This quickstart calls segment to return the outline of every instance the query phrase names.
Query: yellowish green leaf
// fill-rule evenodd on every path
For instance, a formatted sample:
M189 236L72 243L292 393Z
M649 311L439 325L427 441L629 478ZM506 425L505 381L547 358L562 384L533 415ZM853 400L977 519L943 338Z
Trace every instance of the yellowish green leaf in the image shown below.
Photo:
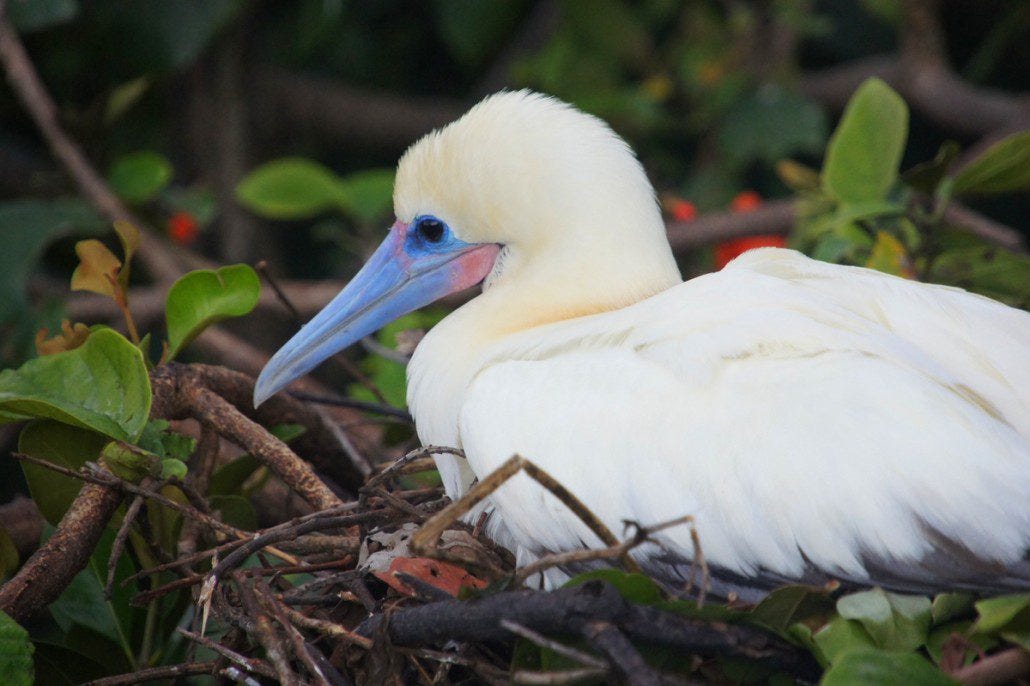
M103 243L96 239L88 239L77 242L75 249L80 263L73 273L71 281L71 289L90 291L113 298L115 297L115 286L122 263Z

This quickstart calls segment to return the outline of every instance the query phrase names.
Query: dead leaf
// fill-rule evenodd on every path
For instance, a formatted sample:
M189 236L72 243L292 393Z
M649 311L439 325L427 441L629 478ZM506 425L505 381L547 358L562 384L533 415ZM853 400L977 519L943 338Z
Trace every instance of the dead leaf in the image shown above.
M453 596L457 597L463 587L481 589L486 587L487 583L458 566L445 562L428 558L393 558L388 571L374 571L375 576L402 594L413 596L418 595L413 589L399 579L397 574L402 573L412 576Z
M134 225L128 222L121 220L114 221L114 228L121 242L123 253L124 267L119 273L118 278L124 290L128 287L129 266L134 253L138 248L141 241L141 237L139 229Z
M122 263L103 243L96 239L86 239L78 242L75 247L76 254L81 262L72 275L71 284L72 290L86 290L115 298L114 281L117 279Z
M910 279L915 278L915 273L912 267L911 261L904 246L896 237L884 231L878 231L874 245L865 266L883 272Z
M89 327L81 323L71 324L70 320L64 319L61 324L61 331L48 339L49 330L45 328L40 329L35 335L35 348L39 356L45 356L74 349L82 345L91 333Z

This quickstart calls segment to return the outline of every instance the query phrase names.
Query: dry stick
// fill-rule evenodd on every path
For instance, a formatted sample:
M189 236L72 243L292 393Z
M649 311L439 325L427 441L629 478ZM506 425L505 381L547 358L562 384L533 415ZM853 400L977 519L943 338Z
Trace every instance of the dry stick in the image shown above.
M88 466L81 471L72 470L44 459L21 453L11 453L13 459L31 462L63 475L82 480L86 482L111 488L147 498L233 537L241 541L249 541L255 535L227 524L190 506L184 505L168 498L157 492L138 486L118 477L110 472L95 465L92 469ZM275 548L269 548L269 552L290 564L297 564L297 558ZM179 562L173 562L170 566L175 567Z
M571 686L589 679L597 679L606 675L609 670L592 668L579 668L557 671L530 671L520 670L512 673L512 683L529 686Z
M551 568L578 562L621 557L634 548L648 541L651 535L659 531L683 524L690 524L691 535L694 552L694 563L692 567L689 589L693 582L694 574L694 567L701 567L703 583L699 604L703 602L704 594L710 582L710 573L700 546L700 541L693 524L694 520L693 516L688 515L649 527L644 527L634 523L637 532L625 541L606 548L576 550L546 555L531 563L517 570L512 582L513 587L519 587L531 576Z
M455 641L507 641L511 634L499 624L502 619L508 619L542 633L579 634L588 621L607 621L615 625L631 639L705 655L723 655L763 661L793 675L805 678L817 678L821 671L810 654L758 628L690 618L649 607L635 605L625 600L612 585L594 579L578 586L549 592L523 590L503 592L477 599L442 601L396 611L388 619L379 614L366 620L355 630L362 636L373 636L387 622L386 630L391 641L397 644L413 646Z
M197 662L157 667L139 670L134 672L113 676L105 677L86 682L80 686L132 686L141 682L168 679L174 679L179 677L208 674L213 675L218 673L219 668L217 661Z
M426 464L420 461L427 458L433 462L425 468L435 468L435 463L430 456L434 454L449 454L464 458L465 454L461 449L439 446L426 446L411 451L402 457L387 466L367 480L360 490L364 493L376 488L396 475L407 473L407 467L413 463L418 462Z
M105 600L111 601L117 567L117 563L124 549L125 543L137 516L145 500L143 495L136 495L127 509L112 546L107 567L107 578L104 590Z
M371 649L373 641L338 624L325 620L310 617L284 604L283 609L289 620L295 624L318 632L329 637L339 639L365 649Z
M245 578L234 571L233 577L238 595L244 610L254 621L254 629L252 633L265 650L266 656L275 669L280 684L284 686L299 686L300 680L290 666L287 652L280 637L276 633L268 616L263 610L258 602L253 589L245 583Z
M257 580L255 585L260 594L259 598L276 619L286 633L292 647L295 657L303 663L311 675L320 686L330 686L329 682L320 668L315 662L306 645L303 637L289 620L283 609L283 604L276 599L267 585L263 581Z
M319 404L350 408L383 415L399 419L409 423L413 421L411 414L404 410L387 404L373 403L334 395L330 396L299 391L289 391L288 395L299 400Z
M288 447L259 424L251 420L220 396L207 388L199 385L190 385L180 389L183 399L197 419L250 452L268 466L289 486L315 508L321 510L343 503L318 477L307 463L302 460Z
M950 676L966 686L994 686L1011 682L1030 674L1030 652L1022 648L1016 647L1000 652L973 663L954 672Z
M439 556L447 560L446 552L436 547L442 533L462 516L495 491L510 478L523 471L565 504L603 543L610 547L618 546L619 542L606 526L575 496L545 471L521 455L514 455L469 490L465 495L435 515L411 537L410 544L413 552L431 557ZM626 552L619 556L625 568L632 572L641 572L639 566Z
M213 651L249 672L275 679L278 674L262 659L246 657L202 635L180 627L176 629L180 635Z
M346 515L317 517L283 529L281 525L266 530L230 553L210 572L210 576L216 578L223 576L226 571L233 569L244 561L249 556L261 550L270 544L298 536L303 533L324 529L342 528L369 521L382 517L384 510L378 510Z
M540 647L551 650L585 666L603 670L607 669L607 664L603 661L592 655L548 638L542 634L518 623L507 619L502 619L500 623L502 627Z
M59 523L55 532L24 564L14 577L0 587L0 609L17 622L22 623L55 600L64 590L78 572L84 568L109 521L122 500L122 493L118 489L86 482Z
M629 640L612 623L604 621L590 621L583 627L582 634L593 647L606 656L614 670L628 686L658 686L666 681L661 675L650 667Z

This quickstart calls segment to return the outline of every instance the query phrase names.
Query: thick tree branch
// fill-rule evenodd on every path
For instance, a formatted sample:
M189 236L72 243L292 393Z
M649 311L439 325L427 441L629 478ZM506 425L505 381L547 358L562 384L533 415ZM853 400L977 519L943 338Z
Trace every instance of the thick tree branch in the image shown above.
M122 494L118 489L87 482L83 487L60 522L53 536L28 559L15 576L0 588L0 609L18 622L23 622L58 598L78 572L84 568L108 522L122 500Z
M398 611L389 616L377 615L365 620L356 632L372 638L385 621L390 642L402 645L424 645L455 641L505 641L512 635L501 623L502 619L510 620L540 633L583 634L590 622L606 622L618 627L628 638L705 655L726 655L764 661L797 676L815 678L820 670L809 654L756 628L697 620L628 603L611 585L600 581L591 581L578 586L549 592L527 591L504 592L479 599L441 601Z

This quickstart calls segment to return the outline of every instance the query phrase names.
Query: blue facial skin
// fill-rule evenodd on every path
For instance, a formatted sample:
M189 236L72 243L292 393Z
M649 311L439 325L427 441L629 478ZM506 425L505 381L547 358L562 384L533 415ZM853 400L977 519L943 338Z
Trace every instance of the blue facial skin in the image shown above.
M462 258L481 245L459 241L445 223L429 215L418 216L409 226L397 221L374 254L345 288L274 355L261 373L255 385L254 402L256 406L298 377L305 374L336 352L372 333L399 317L426 305L463 286Z

